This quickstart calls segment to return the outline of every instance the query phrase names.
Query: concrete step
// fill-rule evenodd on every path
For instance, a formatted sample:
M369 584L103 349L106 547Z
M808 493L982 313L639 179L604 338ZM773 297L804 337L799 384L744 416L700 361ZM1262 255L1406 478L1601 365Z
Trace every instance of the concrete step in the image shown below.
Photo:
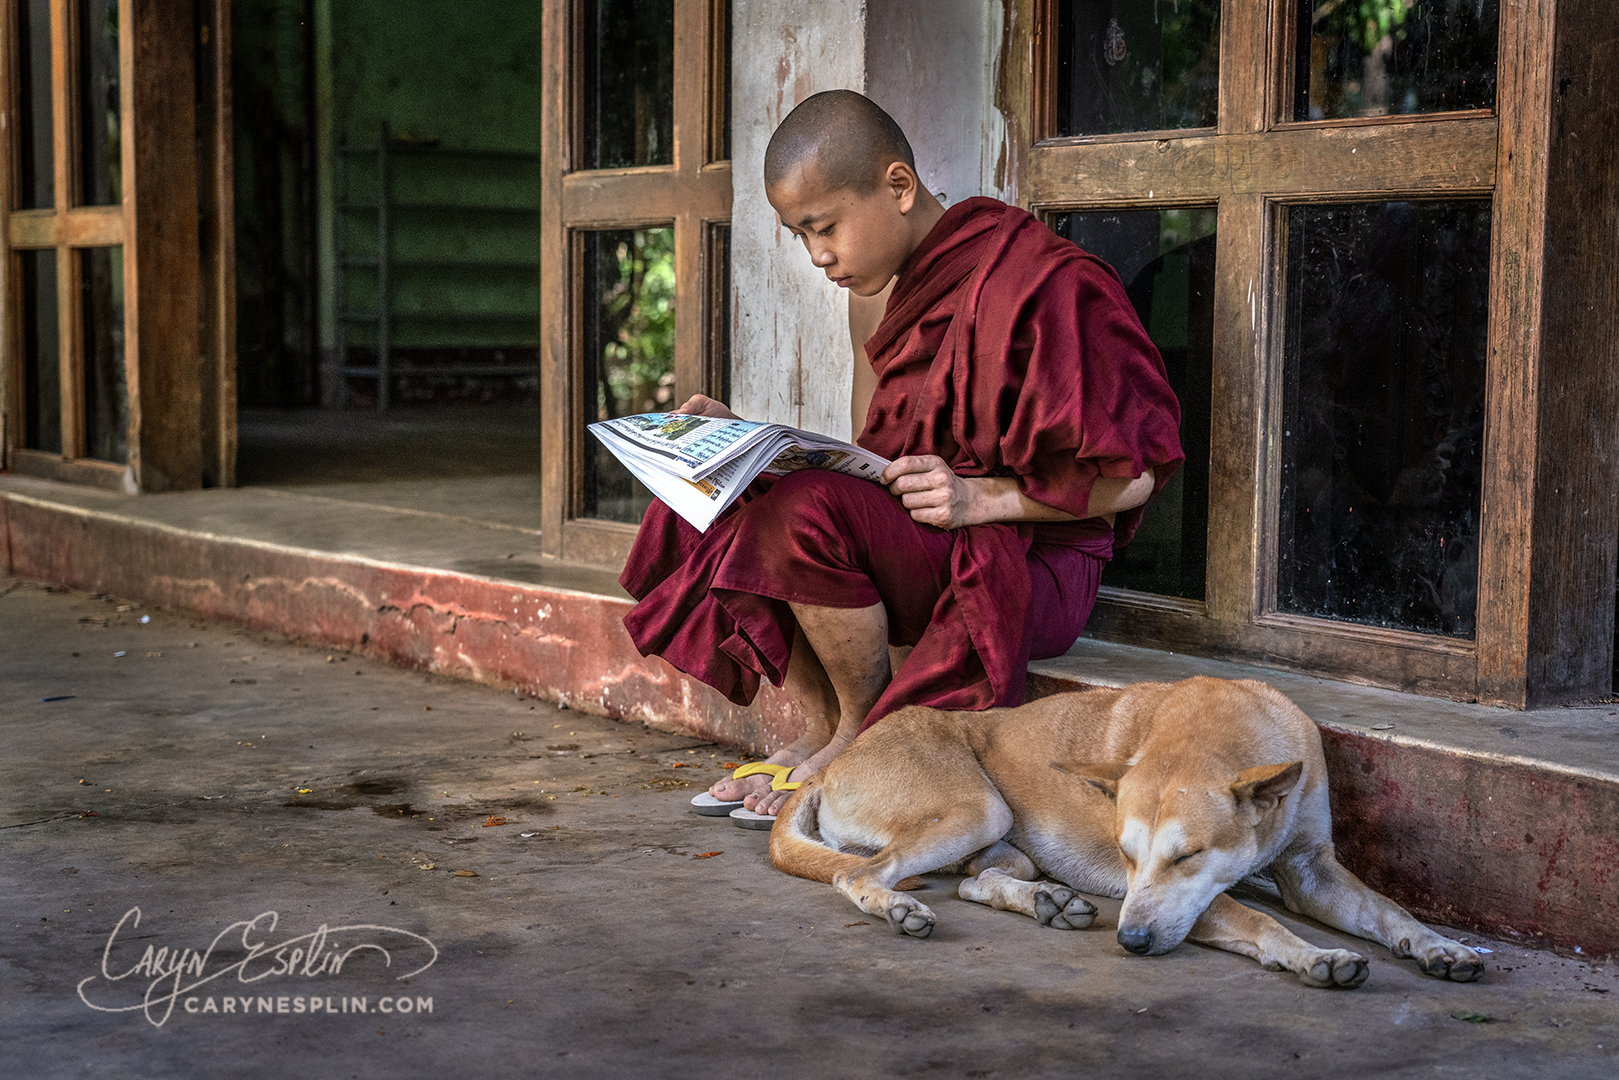
M590 712L687 732L763 753L796 738L803 722L784 695L767 686L752 708L741 709L660 662L640 657L620 626L630 602L610 573L544 560L535 533L516 527L288 490L242 489L130 496L17 477L0 477L0 569L12 574L202 614L427 670L502 686ZM1619 704L1522 713L1402 694L1278 671L1084 640L1066 655L1031 667L1031 693L1202 675L1262 679L1290 696L1321 725L1330 765L1336 836L1343 860L1370 883L1429 919L1601 956L1619 949Z

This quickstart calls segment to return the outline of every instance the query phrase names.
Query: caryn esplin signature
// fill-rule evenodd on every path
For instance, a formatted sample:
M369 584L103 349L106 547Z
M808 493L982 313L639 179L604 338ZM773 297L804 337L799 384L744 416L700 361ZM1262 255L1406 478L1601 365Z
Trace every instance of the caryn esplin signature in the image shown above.
M279 913L268 910L249 920L234 922L219 932L204 950L148 945L138 962L120 972L114 970L113 952L121 931L138 929L141 918L140 907L133 907L118 921L104 946L99 973L78 982L78 995L90 1008L106 1012L144 1011L147 1021L160 1028L171 1015L176 1001L201 986L234 972L238 983L252 984L276 975L312 978L339 974L347 960L357 952L373 951L382 955L385 966L392 966L392 952L377 940L393 934L408 941L395 941L395 948L419 942L431 950L431 956L418 967L397 977L400 981L421 973L437 962L438 950L427 937L407 930L375 924L359 924L330 927L324 924L310 933L276 942L269 939L279 925ZM131 978L148 980L140 1003L116 1006L99 1004L91 999L86 990L100 979L112 984ZM214 953L239 929L244 958L216 967ZM337 939L341 935L350 943L345 945ZM222 948L234 951L227 942Z

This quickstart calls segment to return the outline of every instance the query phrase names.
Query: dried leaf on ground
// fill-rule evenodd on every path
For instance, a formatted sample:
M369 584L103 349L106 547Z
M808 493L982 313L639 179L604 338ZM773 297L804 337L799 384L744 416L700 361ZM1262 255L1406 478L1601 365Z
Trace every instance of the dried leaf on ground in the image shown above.
M458 870L453 872L453 876L467 878L472 878L480 876L475 871L469 870Z
M723 851L713 851L694 855L691 857L698 859L703 859L715 857L723 854Z
M491 827L506 825L508 820L503 817L494 815L488 815L482 827Z

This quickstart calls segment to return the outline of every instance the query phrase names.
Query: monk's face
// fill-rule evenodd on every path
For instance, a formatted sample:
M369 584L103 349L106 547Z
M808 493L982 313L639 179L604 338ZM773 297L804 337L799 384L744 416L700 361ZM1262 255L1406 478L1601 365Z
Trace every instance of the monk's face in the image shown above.
M915 176L902 166L891 166L883 181L869 193L860 193L848 188L828 190L813 165L792 170L779 184L767 186L767 196L783 223L803 244L813 263L835 284L865 297L880 292L898 272L922 238L911 214L916 198Z

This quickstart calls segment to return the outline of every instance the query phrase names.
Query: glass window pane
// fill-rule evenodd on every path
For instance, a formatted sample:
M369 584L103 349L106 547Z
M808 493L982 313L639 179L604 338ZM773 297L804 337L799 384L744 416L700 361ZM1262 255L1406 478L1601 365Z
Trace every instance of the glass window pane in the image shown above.
M79 0L80 55L79 60L81 131L82 202L86 205L117 205L121 200L121 124L119 74L119 0Z
M1299 0L1294 120L1309 120L1422 113L1494 107L1500 0Z
M51 208L54 204L54 150L50 0L20 0L17 6L18 24L17 33L19 72L17 85L18 99L18 116L22 129L18 142L19 160L18 207L22 209Z
M583 7L583 160L579 167L589 169L671 164L673 141L673 0L585 0Z
M674 407L673 361L675 325L674 229L667 227L589 231L583 234L582 301L582 382L587 413L580 422L590 422ZM639 523L653 496L596 440L587 434L585 440L582 517Z
M1158 210L1074 212L1052 215L1053 230L1111 264L1120 274L1130 299L1161 356L1182 408L1181 439L1187 462L1149 505L1134 541L1119 550L1103 574L1103 583L1152 593L1201 600L1205 594L1216 223L1217 211L1211 207Z
M23 319L24 446L32 449L62 453L61 393L56 249L21 250L18 254L22 272Z
M731 399L732 378L730 238L731 227L729 222L710 224L709 229L709 270L711 286L710 315L711 384L708 393L728 405Z
M1218 105L1220 0L1059 0L1057 26L1056 135L1088 135L1210 127L1216 123Z
M1491 207L1488 200L1294 207L1288 211L1287 326L1281 441L1282 458L1277 603L1281 611L1470 639L1475 627L1484 413Z
M80 250L83 313L86 456L98 460L127 464L127 432L129 412L124 343L124 300L122 248L114 246Z

